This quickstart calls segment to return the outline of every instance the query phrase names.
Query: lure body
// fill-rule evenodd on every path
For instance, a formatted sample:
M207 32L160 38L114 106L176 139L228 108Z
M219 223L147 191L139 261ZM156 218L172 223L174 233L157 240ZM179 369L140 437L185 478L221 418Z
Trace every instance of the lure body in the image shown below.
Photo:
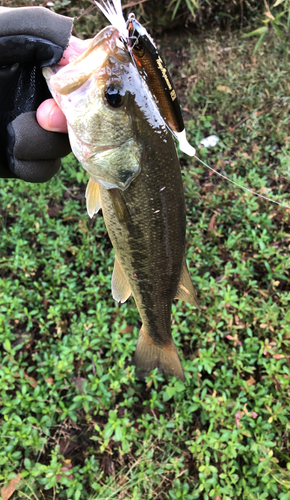
M151 88L157 99L171 129L176 132L182 132L184 129L184 124L182 114L174 85L163 59L159 53L152 39L145 28L136 20L134 14L130 14L127 24L128 34L128 44L132 50L133 56L138 65L144 69L148 76Z

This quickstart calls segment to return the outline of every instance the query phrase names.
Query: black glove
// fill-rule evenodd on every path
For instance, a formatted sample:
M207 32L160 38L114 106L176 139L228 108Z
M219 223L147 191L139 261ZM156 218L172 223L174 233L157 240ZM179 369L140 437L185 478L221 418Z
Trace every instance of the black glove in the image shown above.
M43 101L51 96L42 73L42 67L54 65L61 59L64 49L68 46L73 20L53 13L47 9L40 7L23 7L21 8L0 8L0 177L10 178L15 177L31 182L44 182L50 179L59 169L61 157L65 156L70 152L70 148L67 134L46 131L39 126L36 119L36 110Z

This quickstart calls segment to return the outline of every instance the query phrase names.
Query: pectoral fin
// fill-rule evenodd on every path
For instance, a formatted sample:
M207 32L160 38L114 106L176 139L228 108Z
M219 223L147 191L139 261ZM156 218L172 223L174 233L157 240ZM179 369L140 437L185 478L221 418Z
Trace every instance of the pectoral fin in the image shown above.
M125 202L119 189L115 188L107 190L110 197L115 213L120 223L128 227L131 223L131 217Z
M115 263L112 278L112 284L111 282L112 290L112 294L114 299L119 302L124 303L129 297L131 293L131 289L126 277L120 265L116 254L115 257Z
M100 192L99 186L97 182L95 182L90 178L87 186L85 195L86 197L86 204L88 213L91 218L99 211L101 207Z
M185 258L184 257L183 263L180 280L176 294L175 298L186 302L200 309L197 299L196 293L193 286L188 270Z

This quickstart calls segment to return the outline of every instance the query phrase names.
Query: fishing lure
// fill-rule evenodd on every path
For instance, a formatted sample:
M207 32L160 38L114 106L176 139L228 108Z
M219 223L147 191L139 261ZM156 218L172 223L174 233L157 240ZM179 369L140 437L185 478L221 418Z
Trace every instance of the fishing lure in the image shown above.
M158 101L160 106L169 126L180 143L180 149L190 156L194 156L196 151L188 142L186 138L185 129L181 109L175 88L172 80L164 61L159 52L153 40L145 28L136 20L135 16L132 12L128 18L126 25L128 32L127 45L132 52L134 59L138 65L144 69L148 77L151 88Z
M164 61L158 51L154 42L145 28L136 20L135 16L132 12L127 20L128 38L127 42L132 51L134 58L138 65L144 69L148 76L151 88L158 100L169 125L172 130L178 133L184 130L184 123L179 103L172 79L167 69Z

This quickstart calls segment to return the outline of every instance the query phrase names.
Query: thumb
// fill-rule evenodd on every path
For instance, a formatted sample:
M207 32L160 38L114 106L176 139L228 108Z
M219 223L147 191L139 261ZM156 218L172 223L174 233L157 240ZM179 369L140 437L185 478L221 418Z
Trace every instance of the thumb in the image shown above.
M51 131L67 133L67 124L65 116L57 105L54 99L49 99L41 103L41 104L37 110L36 114L37 120L40 126L46 130Z

